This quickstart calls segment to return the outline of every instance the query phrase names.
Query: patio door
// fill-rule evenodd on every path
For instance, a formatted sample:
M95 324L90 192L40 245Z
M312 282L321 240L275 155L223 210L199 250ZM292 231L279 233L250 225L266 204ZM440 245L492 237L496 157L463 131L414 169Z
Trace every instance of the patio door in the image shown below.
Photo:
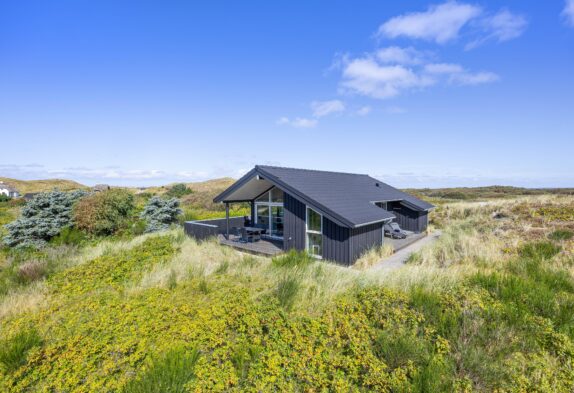
M283 193L280 189L274 188L269 192L265 193L255 200L255 221L257 225L267 229L267 234L272 237L281 238L283 237L284 218Z

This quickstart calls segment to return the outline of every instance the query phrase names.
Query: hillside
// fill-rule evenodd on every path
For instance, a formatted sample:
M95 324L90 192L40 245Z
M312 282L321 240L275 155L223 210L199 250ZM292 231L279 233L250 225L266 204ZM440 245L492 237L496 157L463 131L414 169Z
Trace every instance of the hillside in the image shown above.
M88 187L72 180L56 179L34 180L19 180L10 178L0 177L0 181L8 184L16 188L20 194L50 191L56 188L62 191L68 191L86 188Z
M101 239L77 246L54 246L30 254L4 249L0 255L0 391L139 392L155 392L160 385L167 391L265 392L269 391L414 392L573 392L574 326L574 282L573 197L544 195L482 202L446 202L433 211L432 226L443 230L440 240L414 254L406 266L393 272L344 268L297 253L273 259L240 254L213 241L198 242L183 235L181 229L124 239ZM206 184L206 193L222 185Z
M224 208L221 205L213 203L213 198L231 185L236 180L228 177L215 179L199 182L184 183L192 192L192 193L181 198L182 206L191 206L197 209L220 210ZM173 183L164 186L154 187L150 187L145 191L153 194L157 194L161 195L166 193L175 184L181 184L179 183Z
M520 196L527 196L551 194L558 195L574 195L574 188L529 188L506 186L498 186L475 187L436 188L409 189L405 189L405 191L419 196L429 198L438 198L458 200L496 199L497 198L510 198Z

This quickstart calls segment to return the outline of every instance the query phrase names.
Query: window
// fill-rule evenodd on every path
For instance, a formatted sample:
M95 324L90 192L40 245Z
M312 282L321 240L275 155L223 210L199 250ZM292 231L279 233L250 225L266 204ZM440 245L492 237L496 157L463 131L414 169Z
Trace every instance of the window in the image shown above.
M260 205L258 204L256 208L256 220L258 224L264 225L268 227L269 225L269 206L265 205Z
M306 212L307 251L313 256L318 258L322 258L322 215L311 208L307 207Z
M260 196L256 199L256 202L269 202L269 192L266 192Z
M271 193L271 202L274 203L282 203L283 201L283 191L277 188L273 188L270 193Z
M270 191L266 192L260 196L255 201L255 217L257 225L267 230L266 236L281 238L283 237L283 219L284 215L283 200L283 191L275 187Z

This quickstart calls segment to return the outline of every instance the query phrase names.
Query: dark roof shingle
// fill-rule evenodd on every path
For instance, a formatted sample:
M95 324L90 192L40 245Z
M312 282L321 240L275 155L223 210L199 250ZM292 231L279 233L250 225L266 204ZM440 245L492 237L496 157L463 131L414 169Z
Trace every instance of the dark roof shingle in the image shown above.
M424 211L434 207L430 204L367 175L280 167L270 166L256 166L255 171L281 187L285 188L295 196L305 200L350 227L356 227L393 218L393 214L376 206L373 202L393 201L400 200L414 210ZM216 201L224 200L226 191L216 198Z

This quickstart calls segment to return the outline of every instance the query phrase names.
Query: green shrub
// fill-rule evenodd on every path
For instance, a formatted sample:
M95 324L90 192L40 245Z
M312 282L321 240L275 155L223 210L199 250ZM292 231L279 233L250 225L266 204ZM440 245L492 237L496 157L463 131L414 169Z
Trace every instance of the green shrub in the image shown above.
M565 230L557 230L551 233L548 237L552 240L560 241L561 240L569 240L573 238L574 236L574 232L567 230L563 229Z
M111 235L117 232L127 221L134 208L134 197L129 191L121 189L112 189L95 193L81 199L74 208L74 225L79 229L93 235Z
M73 227L65 227L57 236L51 239L51 243L55 245L78 245L82 243L86 238L83 232Z
M547 241L540 241L538 242L528 243L522 246L519 250L519 254L524 257L528 258L537 259L549 259L551 258L560 252L561 248L557 245Z
M208 294L210 290L209 287L208 283L205 277L202 277L199 283L198 288L200 292L204 294Z
M397 327L382 331L375 340L375 353L384 360L387 365L392 368L405 367L408 362L412 362L417 366L424 365L429 362L431 354L431 349L428 342L416 335L416 332L409 332Z
M292 249L286 253L272 258L272 262L273 266L278 267L288 267L292 268L297 267L306 267L314 262L314 258L307 253L302 251Z
M41 193L37 195L22 208L21 217L6 226L8 234L4 239L4 243L11 247L29 247L38 248L44 246L50 239L59 234L63 228L70 226L72 219L72 207L77 200L86 194L84 191L65 192L53 191L54 192Z
M173 185L168 191L167 190L166 196L174 198L181 198L181 197L192 193L193 191L186 186L185 184L181 183Z
M153 197L148 202L140 216L141 219L146 220L147 223L146 232L154 232L168 229L171 224L177 222L177 217L183 212L179 207L179 201L175 198L167 200L157 197Z
M231 361L235 367L236 373L241 381L243 381L247 378L250 366L259 356L262 351L261 347L254 345L241 344L237 347L230 357Z
M183 347L178 347L170 351L163 356L152 359L147 370L146 370L139 376L129 382L123 389L124 393L182 393L187 391L185 385L195 378L194 368L199 358L199 351L195 349L187 349Z
M292 309L295 299L299 291L300 287L299 280L295 277L286 277L280 280L275 291L275 295L279 301L279 303L284 309L288 311Z
M34 347L41 345L42 341L41 337L35 329L27 329L21 331L14 336L0 342L0 366L2 366L3 370L7 372L13 372L26 363L28 351Z
M7 202L11 200L12 199L8 196L4 194L0 194L0 202Z
M131 231L132 235L137 236L142 234L146 232L147 223L143 220L137 220L132 224Z
M229 267L229 262L228 260L224 260L219 264L214 273L217 274L221 275L226 273L228 271Z
M174 290L177 286L177 277L176 273L173 269L170 271L170 275L168 276L168 280L167 285L170 290Z

